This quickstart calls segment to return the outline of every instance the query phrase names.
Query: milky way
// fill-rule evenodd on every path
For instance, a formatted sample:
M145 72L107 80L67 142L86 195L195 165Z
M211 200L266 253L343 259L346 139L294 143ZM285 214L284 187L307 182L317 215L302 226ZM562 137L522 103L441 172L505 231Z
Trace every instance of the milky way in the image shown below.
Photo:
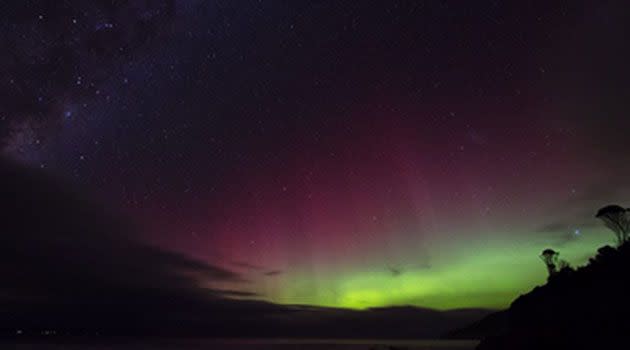
M144 241L235 271L247 281L199 281L205 285L253 293L277 303L356 307L412 304L438 308L505 307L515 296L544 281L546 271L536 255L551 246L574 264L582 264L595 249L613 239L592 217L600 205L626 200L628 164L619 161L627 148L628 50L622 39L626 24L619 8L602 4L556 6L544 3L519 6L486 2L465 5L387 1L380 4L297 4L292 1L142 1L86 3L72 0L64 5L1 4L4 51L0 56L1 136L4 155L70 180L136 224Z

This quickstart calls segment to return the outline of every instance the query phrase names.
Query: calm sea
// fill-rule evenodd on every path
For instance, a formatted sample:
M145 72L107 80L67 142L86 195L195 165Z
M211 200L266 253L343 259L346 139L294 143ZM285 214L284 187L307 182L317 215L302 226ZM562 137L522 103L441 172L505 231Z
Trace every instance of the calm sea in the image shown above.
M377 340L343 339L324 340L320 339L279 339L247 340L225 340L189 339L187 340L153 340L149 342L134 341L111 344L61 344L53 345L31 344L20 344L8 346L7 348L19 350L25 350L29 349L40 350L136 350L271 350L295 350L299 349L312 350L336 349L341 350L431 350L435 349L444 350L465 350L474 349L478 342L474 341L414 340Z

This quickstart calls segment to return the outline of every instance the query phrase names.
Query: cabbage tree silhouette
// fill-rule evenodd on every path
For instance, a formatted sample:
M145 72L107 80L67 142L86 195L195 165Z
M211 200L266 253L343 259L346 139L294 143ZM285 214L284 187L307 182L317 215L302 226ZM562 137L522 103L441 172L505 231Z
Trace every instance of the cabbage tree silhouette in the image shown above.
M630 229L630 210L617 205L608 205L598 210L596 217L602 220L605 224L615 235L618 246L620 246L627 241Z
M552 249L548 248L543 251L540 256L541 260L544 262L547 268L550 277L556 273L557 272L557 268L558 260L559 253Z

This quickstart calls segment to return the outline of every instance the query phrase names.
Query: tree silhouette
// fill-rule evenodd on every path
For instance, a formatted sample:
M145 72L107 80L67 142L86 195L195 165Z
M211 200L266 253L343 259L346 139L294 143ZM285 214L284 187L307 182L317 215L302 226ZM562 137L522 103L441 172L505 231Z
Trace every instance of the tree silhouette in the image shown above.
M608 205L598 210L596 217L602 220L605 224L616 236L618 246L620 246L627 241L630 229L630 210L617 205Z
M556 273L559 253L555 251L552 249L548 248L543 251L540 256L541 259L545 264L547 268L550 277Z

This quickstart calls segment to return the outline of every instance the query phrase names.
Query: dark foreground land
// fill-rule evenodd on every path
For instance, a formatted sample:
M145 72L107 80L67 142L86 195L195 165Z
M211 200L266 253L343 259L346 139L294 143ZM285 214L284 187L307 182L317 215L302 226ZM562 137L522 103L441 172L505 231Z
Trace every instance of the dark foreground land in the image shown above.
M621 349L630 348L630 243L626 242L617 248L606 246L599 249L597 255L589 260L587 265L576 270L569 268L562 269L550 277L547 283L516 299L507 310L492 314L466 328L449 333L449 338L483 338L477 349L482 350L515 349Z
M32 349L37 350L129 350L271 350L296 350L300 349L313 350L335 349L340 350L465 350L474 349L479 341L461 340L388 340L334 339L266 339L237 340L179 339L149 340L129 340L119 339L100 344L94 341L72 342L59 343L55 344L30 342L18 343L6 343L0 344L1 348L8 348L20 350Z

